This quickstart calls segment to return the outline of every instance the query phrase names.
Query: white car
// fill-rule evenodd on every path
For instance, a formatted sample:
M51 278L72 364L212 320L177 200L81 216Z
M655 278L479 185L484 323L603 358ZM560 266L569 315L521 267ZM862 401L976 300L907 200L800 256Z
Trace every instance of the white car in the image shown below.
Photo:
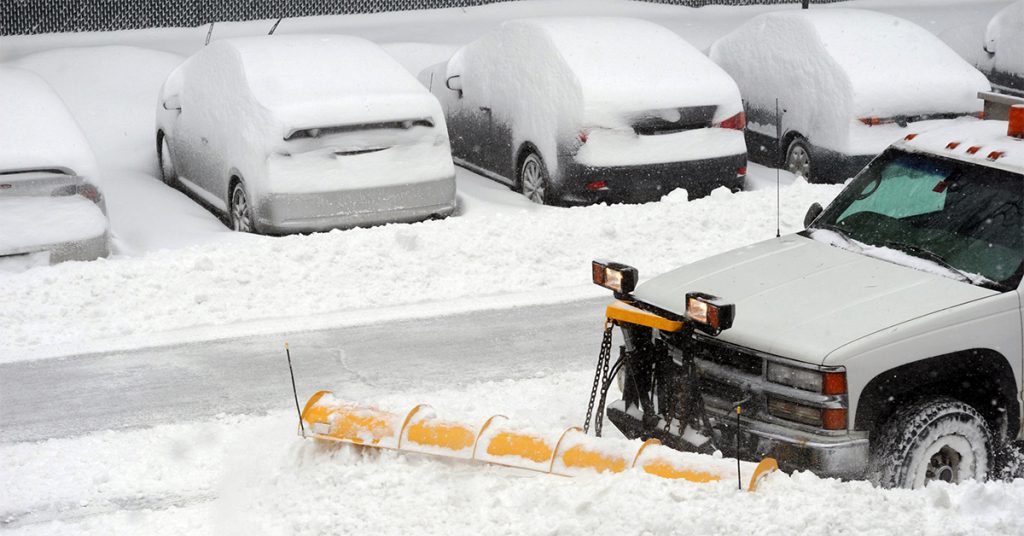
M816 203L809 212L807 230L717 255L654 278L634 289L636 271L622 265L595 262L595 282L614 289L621 301L607 310L624 332L624 359L609 370L623 372L623 399L609 404L608 417L629 437L655 437L682 449L714 448L746 458L776 457L785 470L809 469L822 476L871 479L885 486L920 487L931 481L961 482L999 472L997 452L1022 435L1022 288L1024 262L1024 104L1013 121L979 121L905 136L872 161L824 211Z
M448 121L456 163L515 189L539 204L655 201L676 188L686 188L691 198L705 195L715 188L741 189L746 174L746 150L743 138L744 115L737 85L702 53L669 30L647 21L613 18L538 18L505 22L485 36L459 49L448 62L425 69L418 77L441 101Z
M43 79L31 72L19 69L0 67L0 269L19 269L71 260L92 260L109 255L109 225L96 162L87 140L63 101Z
M158 101L156 143L164 180L176 183L228 217L234 230L272 234L307 232L394 222L408 222L450 215L455 207L454 171L444 117L435 98L382 49L366 40L344 36L266 36L215 41L173 71L162 87Z
M869 11L849 9L813 9L770 12L754 18L712 44L709 56L736 80L745 101L747 114L747 146L752 161L789 170L814 181L839 183L853 176L888 145L909 133L943 126L953 119L963 117L976 118L983 110L976 93L991 89L984 76L928 31L904 19Z
M995 89L1016 96L1024 97L1024 0L1019 0L997 13L989 23L986 29L984 49L986 57L979 68L986 72Z

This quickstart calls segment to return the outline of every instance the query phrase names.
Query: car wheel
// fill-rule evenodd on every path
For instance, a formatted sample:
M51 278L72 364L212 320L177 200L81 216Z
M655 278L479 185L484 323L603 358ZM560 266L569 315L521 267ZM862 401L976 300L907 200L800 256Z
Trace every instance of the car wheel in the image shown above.
M160 169L161 179L165 184L172 185L176 182L177 176L170 155L169 148L165 135L158 135L158 158Z
M241 232L251 233L255 232L252 217L251 208L244 188L242 183L239 181L234 184L231 192L230 221L233 230Z
M519 172L519 180L520 190L522 194L532 201L539 204L546 204L549 200L549 182L547 170L541 158L536 153L530 152L523 160Z
M808 145L804 139L798 137L791 142L787 150L784 168L794 174L801 176L810 182L811 178L812 166L811 157Z
M971 406L950 398L943 397L923 401L900 410L887 421L872 448L872 455L870 475L873 481L883 487L921 488L933 481L959 483L969 480L983 480L987 477L991 448L991 435L985 419Z

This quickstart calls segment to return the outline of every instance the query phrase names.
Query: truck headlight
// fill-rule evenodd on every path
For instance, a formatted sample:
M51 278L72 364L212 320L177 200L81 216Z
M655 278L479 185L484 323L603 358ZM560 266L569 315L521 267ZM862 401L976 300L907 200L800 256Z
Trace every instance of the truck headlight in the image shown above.
M770 361L767 364L766 377L769 382L780 384L811 392L829 395L841 395L847 392L845 371L826 371L790 366L776 362Z
M593 283L612 290L618 294L627 294L631 292L635 289L638 279L638 273L637 269L627 265L613 262L594 260L592 263L592 271Z
M686 295L686 318L695 323L697 328L715 335L723 330L728 329L732 326L735 314L735 304L726 303L715 296L697 292L693 292Z

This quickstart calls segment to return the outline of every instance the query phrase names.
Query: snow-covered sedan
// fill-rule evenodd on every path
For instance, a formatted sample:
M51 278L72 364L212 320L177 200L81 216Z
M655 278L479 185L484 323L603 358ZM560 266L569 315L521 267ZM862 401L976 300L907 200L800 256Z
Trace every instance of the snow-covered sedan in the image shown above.
M271 234L306 232L397 222L408 222L449 215L455 208L454 171L444 117L437 100L383 50L366 40L344 36L266 36L215 41L177 68L164 83L158 100L156 141L163 179L177 183L227 217L235 230Z
M746 104L747 117L746 134L751 161L771 166L781 166L810 180L838 182L853 176L891 143L910 133L943 126L958 118L979 116L983 106L976 94L991 89L985 77L930 32L906 20L875 12L847 9L816 9L773 12L758 16L712 44L709 56L736 80Z
M447 118L456 163L509 186L538 203L585 203L605 201L653 202L676 188L685 188L693 198L722 186L735 190L742 188L746 171L746 150L743 137L744 115L738 89L728 75L687 42L661 26L640 20L611 18L548 18L510 21L457 51L448 61L420 72L420 79L441 101Z
M92 260L109 254L109 226L94 155L83 133L63 101L43 79L27 70L0 67L0 269L19 269L71 260Z
M1024 0L1020 0L1008 6L995 15L987 26L983 50L987 55L980 67L985 71L993 85L994 89L1014 95L1024 97Z

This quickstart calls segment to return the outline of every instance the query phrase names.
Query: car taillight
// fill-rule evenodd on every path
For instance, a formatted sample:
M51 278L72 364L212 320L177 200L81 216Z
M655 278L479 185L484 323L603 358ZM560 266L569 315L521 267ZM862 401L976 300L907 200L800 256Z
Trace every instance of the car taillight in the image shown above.
M746 165L741 167L737 168L737 176L745 176L747 173L747 169Z
M100 191L93 185L89 183L83 183L77 187L77 194L86 198L95 203L99 203L102 198Z
M581 143L586 143L588 139L588 135L587 131L583 130L581 130L578 135L578 138Z
M746 125L745 112L739 112L733 116L729 117L718 124L719 128L739 130L743 130Z
M600 190L608 188L606 182L602 180L592 181L586 184L586 188L589 190Z

